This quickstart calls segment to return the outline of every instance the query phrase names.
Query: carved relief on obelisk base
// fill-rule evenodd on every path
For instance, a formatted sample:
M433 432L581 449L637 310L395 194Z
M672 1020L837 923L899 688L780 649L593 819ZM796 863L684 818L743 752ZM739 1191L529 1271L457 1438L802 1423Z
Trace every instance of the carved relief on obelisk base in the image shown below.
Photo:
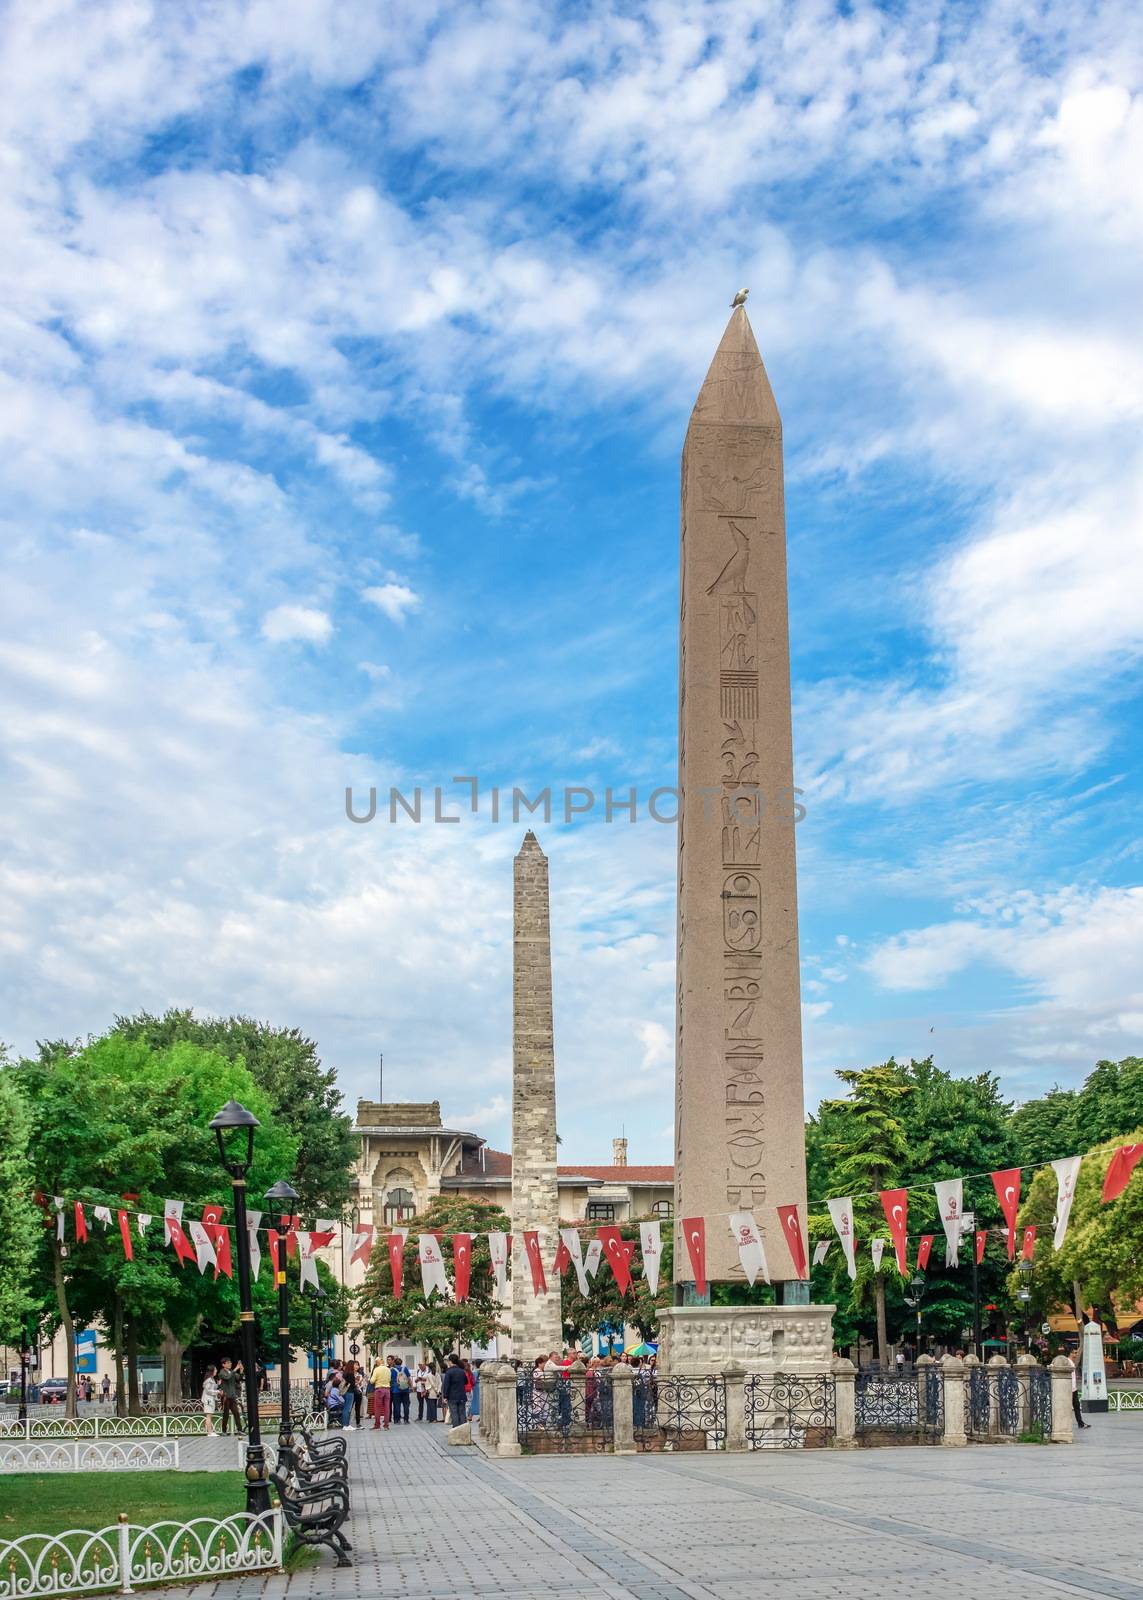
M761 1230L773 1281L797 1277L774 1207L798 1203L804 1221L806 1196L785 536L781 421L746 313L735 309L693 409L682 458L679 738L680 774L676 1104L676 1216L706 1217L707 1276L713 1282L744 1278L726 1219L729 1211L752 1210ZM692 1280L687 1251L677 1239L674 1258L676 1282Z
M514 1355L525 1360L563 1346L559 1273L552 1270L559 1225L556 1159L555 1085L548 862L534 834L529 830L514 863L512 1173L512 1346ZM534 1294L523 1233L537 1229L547 1284L547 1294Z

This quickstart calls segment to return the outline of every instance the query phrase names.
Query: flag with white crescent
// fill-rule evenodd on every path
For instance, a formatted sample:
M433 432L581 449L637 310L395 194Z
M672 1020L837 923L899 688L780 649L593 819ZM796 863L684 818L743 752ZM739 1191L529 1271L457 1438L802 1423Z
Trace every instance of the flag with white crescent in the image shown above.
M459 1232L453 1235L454 1287L455 1300L458 1304L467 1301L470 1288L472 1255L472 1234L465 1232Z
M682 1219L681 1225L691 1268L694 1276L695 1292L700 1298L705 1296L707 1292L705 1257L705 1223L702 1217L690 1217Z
M1019 1168L993 1172L991 1176L993 1184L1007 1227L1008 1260L1013 1261L1015 1256L1015 1240L1017 1215L1019 1204L1021 1172Z
M777 1211L783 1232L798 1279L803 1280L808 1279L807 1254L805 1238L797 1205L779 1205Z
M893 1243L898 1270L903 1277L908 1275L906 1250L908 1193L905 1188L881 1191L880 1198Z

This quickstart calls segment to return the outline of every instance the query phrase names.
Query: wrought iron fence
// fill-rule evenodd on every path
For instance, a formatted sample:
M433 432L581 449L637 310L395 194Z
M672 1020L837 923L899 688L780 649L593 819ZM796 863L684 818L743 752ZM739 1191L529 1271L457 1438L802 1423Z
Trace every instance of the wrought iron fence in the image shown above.
M859 1372L855 1381L855 1428L857 1437L867 1442L875 1435L906 1437L919 1442L939 1442L943 1434L944 1418L944 1391L943 1374L937 1366L907 1374Z
M130 1594L137 1585L179 1582L200 1578L221 1578L248 1572L282 1568L282 1514L277 1508L262 1518L243 1513L220 1520L199 1518L186 1523L166 1521L144 1526L126 1523L96 1531L72 1530L55 1535L31 1534L0 1544L0 1600L39 1600L44 1597L114 1589Z
M518 1438L523 1450L532 1453L584 1453L609 1450L613 1443L613 1389L611 1373L592 1369L581 1375L540 1372L535 1374L527 1373L517 1387L517 1418Z
M1028 1421L1032 1431L1039 1431L1043 1438L1050 1438L1052 1427L1052 1382L1050 1372L1042 1368L1028 1370Z
M632 1402L634 1435L637 1448L644 1452L723 1449L726 1441L726 1388L724 1379L717 1375L686 1377L639 1371L632 1381Z
M748 1449L774 1448L795 1449L829 1445L836 1430L836 1385L832 1374L809 1375L760 1373L748 1376L744 1384L745 1433Z

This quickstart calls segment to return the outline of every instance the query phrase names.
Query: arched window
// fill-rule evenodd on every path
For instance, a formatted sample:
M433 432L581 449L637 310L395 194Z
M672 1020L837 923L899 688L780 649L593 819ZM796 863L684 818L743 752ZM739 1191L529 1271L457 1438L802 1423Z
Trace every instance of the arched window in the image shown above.
M653 1216L663 1219L670 1219L673 1215L673 1201L669 1200L659 1200L654 1203L651 1209Z
M398 1224L413 1217L415 1212L414 1194L409 1190L402 1188L393 1188L386 1193L383 1215L386 1225Z

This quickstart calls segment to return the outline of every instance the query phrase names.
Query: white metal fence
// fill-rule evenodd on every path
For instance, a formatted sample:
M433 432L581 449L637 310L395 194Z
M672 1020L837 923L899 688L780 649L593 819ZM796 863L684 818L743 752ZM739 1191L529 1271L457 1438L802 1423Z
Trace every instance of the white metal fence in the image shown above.
M0 1544L0 1600L38 1600L42 1597L112 1590L130 1594L138 1585L220 1578L282 1568L282 1512L277 1508L262 1518L244 1512L222 1520L199 1518L186 1523L168 1521L142 1526L125 1521L100 1531L72 1530L56 1535L31 1534Z
M1111 1412L1130 1411L1143 1411L1143 1391L1108 1390L1109 1409Z
M0 1443L11 1440L44 1440L181 1438L205 1435L205 1418L200 1409L197 1413L152 1415L121 1417L106 1415L83 1415L75 1418L59 1417L29 1417L22 1421L16 1418L0 1420ZM318 1429L326 1427L325 1412L302 1415L293 1419L295 1426L307 1425Z
M89 1441L11 1440L0 1442L0 1473L71 1471L133 1471L176 1470L179 1466L179 1441L134 1441L101 1443Z

